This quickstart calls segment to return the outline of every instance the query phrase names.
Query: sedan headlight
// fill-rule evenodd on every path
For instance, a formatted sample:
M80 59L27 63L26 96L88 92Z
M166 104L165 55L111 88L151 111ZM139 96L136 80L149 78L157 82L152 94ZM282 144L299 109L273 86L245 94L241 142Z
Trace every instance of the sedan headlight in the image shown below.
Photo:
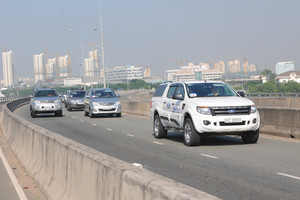
M211 115L211 113L210 108L206 107L198 106L196 108L199 113L206 115Z
M257 110L256 106L255 105L251 105L251 113L255 113Z
M94 106L98 106L99 104L95 102L92 102L93 107Z
M120 105L120 104L119 100L118 102L117 102L113 105L118 106Z
M36 104L40 104L42 102L38 100L34 100L35 105Z

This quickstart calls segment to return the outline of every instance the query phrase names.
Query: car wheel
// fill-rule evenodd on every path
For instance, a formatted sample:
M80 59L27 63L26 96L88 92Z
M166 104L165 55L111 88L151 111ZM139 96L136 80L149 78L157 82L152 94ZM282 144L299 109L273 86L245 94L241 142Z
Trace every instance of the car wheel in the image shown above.
M88 116L90 114L88 112L84 111L84 116Z
M245 144L257 143L259 136L259 129L255 130L257 131L252 131L243 133L241 136L242 139Z
M69 105L67 108L68 111L72 111L72 109Z
M117 117L121 117L121 113L117 113L116 116Z
M165 138L167 135L167 130L165 130L160 120L159 115L155 115L153 125L154 134L155 138Z
M95 115L93 114L91 108L89 111L90 118L94 118Z
M34 118L36 117L36 113L35 112L31 110L31 117Z
M197 132L194 127L192 120L189 118L187 118L184 123L184 144L187 146L194 146L199 145L201 141L201 137Z

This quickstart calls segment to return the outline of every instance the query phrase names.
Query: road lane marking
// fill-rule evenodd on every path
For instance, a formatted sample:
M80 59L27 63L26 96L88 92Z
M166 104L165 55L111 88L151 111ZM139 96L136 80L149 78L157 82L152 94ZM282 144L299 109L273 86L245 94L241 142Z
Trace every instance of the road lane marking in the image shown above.
M130 137L136 137L134 135L130 134L125 134Z
M96 126L97 125L93 123L93 124L90 125Z
M1 148L0 149L0 159L1 159L12 182L18 195L20 199L21 200L27 200L27 198L17 180L8 163L5 157Z
M160 143L160 142L153 141L154 144L163 145L164 145L164 143Z
M212 156L213 155L203 154L199 154L202 156L215 159L218 159L218 157Z
M84 122L86 121L81 119L81 120L79 121Z
M109 131L111 131L113 130L109 128L105 128Z
M73 116L71 117L74 119L77 117Z
M295 176L283 173L277 173L277 175L285 176L291 178L295 179L300 180L300 177Z

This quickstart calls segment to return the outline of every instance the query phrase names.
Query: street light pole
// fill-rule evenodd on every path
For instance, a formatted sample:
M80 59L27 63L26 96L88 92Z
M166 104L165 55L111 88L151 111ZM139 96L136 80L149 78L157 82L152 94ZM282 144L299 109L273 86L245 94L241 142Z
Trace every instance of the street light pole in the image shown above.
M73 32L74 32L80 35L81 43L81 47L80 45L82 57L82 64L84 84L84 90L86 90L86 76L84 58L84 36L87 32L92 31L96 31L97 29L96 27L92 29L83 33L81 33L77 31L70 29L71 28L66 29L66 31Z
M102 11L101 0L100 1L100 25L101 39L101 43L102 57L101 55L102 59L103 74L103 78L104 88L106 88L106 72L105 67L104 52L103 31L102 16Z

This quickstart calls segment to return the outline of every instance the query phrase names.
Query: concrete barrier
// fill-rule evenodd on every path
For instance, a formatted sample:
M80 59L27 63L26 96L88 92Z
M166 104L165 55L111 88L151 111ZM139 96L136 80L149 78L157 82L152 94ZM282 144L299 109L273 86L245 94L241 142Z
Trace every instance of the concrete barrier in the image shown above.
M14 102L5 105L1 117L1 121L4 135L14 151L23 166L27 171L36 181L49 199L70 200L80 200L84 199L93 200L161 200L181 200L218 199L218 198L196 189L179 183L146 170L108 156L55 133L37 126L13 114L8 108L15 109L19 104ZM137 105L128 104L128 108L132 108L137 109L142 108Z
M122 100L120 101L122 106L122 111L126 113L131 114L137 115L150 117L150 102L132 101L126 100Z

